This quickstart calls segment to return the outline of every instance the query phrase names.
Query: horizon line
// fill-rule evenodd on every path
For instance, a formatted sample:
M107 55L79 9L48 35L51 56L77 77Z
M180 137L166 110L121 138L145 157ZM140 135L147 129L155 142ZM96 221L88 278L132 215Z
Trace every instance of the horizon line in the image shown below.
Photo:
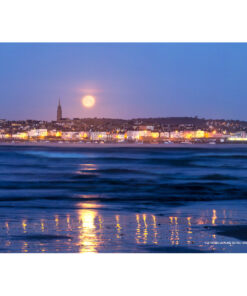
M67 117L63 117L63 119L73 120L76 119L81 119L79 120L88 119L101 119L120 120L128 121L135 120L156 119L160 119L185 118L190 119L209 120L215 120L234 121L240 121L247 122L247 120L241 119L236 119L216 118L210 118L195 116L167 116L163 117L160 116L156 117L138 117L127 119L123 118L105 117L72 117L74 118ZM35 121L44 121L48 122L57 121L57 120L33 119L30 118L26 119L12 119L0 118L0 120L11 121L30 121L28 120Z

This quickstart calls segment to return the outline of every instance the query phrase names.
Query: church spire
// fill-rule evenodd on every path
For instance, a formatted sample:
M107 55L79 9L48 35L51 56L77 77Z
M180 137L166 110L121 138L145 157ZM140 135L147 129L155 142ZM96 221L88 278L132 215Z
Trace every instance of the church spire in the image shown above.
M57 121L61 121L62 117L62 109L60 101L60 98L59 98L57 110Z

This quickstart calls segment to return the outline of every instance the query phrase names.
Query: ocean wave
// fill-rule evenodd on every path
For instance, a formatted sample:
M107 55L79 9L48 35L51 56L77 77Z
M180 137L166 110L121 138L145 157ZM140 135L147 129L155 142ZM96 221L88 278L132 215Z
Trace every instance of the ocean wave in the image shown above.
M238 180L239 178L235 176L230 175L214 174L210 174L202 176L198 179L205 180L214 180L219 181L223 180L221 181L228 180Z
M67 152L60 152L42 151L23 151L19 153L28 156L30 156L46 158L58 158L62 159L69 158L75 158L79 159L81 158L90 157L87 155L86 157L83 153Z
M194 202L247 199L247 173L245 161L245 150L225 149L204 150L187 148L181 149L142 148L124 149L95 149L21 148L16 147L5 151L1 151L0 160L0 206L35 207L79 207L82 202L94 202L98 205L113 205L118 208L130 208L164 206L171 204L186 204L186 202Z

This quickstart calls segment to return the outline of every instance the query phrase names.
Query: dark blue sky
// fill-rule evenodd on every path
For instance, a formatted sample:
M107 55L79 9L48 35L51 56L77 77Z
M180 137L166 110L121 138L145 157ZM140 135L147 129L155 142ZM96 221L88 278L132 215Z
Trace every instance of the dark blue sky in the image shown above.
M122 118L145 117L190 116L247 120L247 44L140 44L109 44L16 44L0 44L0 118L13 119L41 119L50 120L55 119L58 98L61 97L63 112L64 117L103 117ZM91 109L84 109L81 104L81 97L87 94L96 96L96 106Z

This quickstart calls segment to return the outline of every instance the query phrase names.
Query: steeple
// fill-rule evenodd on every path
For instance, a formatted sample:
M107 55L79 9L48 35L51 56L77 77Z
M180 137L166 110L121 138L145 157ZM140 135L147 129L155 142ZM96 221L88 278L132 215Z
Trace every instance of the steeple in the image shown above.
M57 121L61 121L62 117L62 108L60 102L60 98L59 98L57 110Z

